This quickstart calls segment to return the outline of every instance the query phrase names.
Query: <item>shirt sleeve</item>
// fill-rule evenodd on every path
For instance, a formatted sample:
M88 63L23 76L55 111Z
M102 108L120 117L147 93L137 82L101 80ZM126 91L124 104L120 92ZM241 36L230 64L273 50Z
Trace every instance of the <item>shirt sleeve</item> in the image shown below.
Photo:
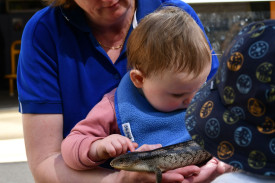
M114 97L115 89L109 93L105 95L101 101L91 110L85 119L76 124L74 128L73 128L68 136L63 140L61 148L62 155L64 160L67 165L74 169L81 170L91 169L96 166L103 163L105 161L95 162L90 159L88 155L91 144L95 141L103 138L111 134L120 134L117 124L115 115L114 102Z
M21 113L62 113L62 107L60 94L60 90L58 80L58 68L57 61L56 44L54 40L56 40L55 31L50 31L46 24L42 23L39 17L39 13L32 17L26 25L22 36L21 47L18 64L17 75L17 83Z

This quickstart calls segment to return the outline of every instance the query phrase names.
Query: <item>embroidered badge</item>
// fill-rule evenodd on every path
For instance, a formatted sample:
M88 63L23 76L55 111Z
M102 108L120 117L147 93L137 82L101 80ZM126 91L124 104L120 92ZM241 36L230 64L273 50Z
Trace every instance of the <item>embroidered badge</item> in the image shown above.
M214 107L214 103L212 101L208 101L206 102L205 102L200 111L200 116L201 118L205 118L210 115L210 114Z
M248 146L251 142L252 138L252 133L250 129L246 127L241 126L237 128L234 133L234 138L236 143L240 146L244 147Z
M239 116L239 120L240 119L244 120L246 117L245 118L245 113L243 109L243 108L236 106L232 108L231 111L233 113Z
M243 64L244 58L242 54L243 53L237 52L236 52L232 54L230 58L227 62L227 66L229 70L233 71L237 71L241 68Z
M233 156L234 154L234 148L232 144L230 142L226 141L222 141L219 145L217 149L217 154L219 158L225 160L223 159L227 159Z
M264 83L267 83L271 81L272 79L272 75L273 65L271 63L265 62L260 65L258 67L256 71L256 76L258 80Z
M219 137L218 136L220 133L220 125L219 121L215 118L212 118L208 120L205 125L205 132L208 137L213 138Z
M239 116L237 114L233 113L228 110L226 110L223 114L223 119L225 123L231 125L239 121Z
M261 169L266 165L267 161L265 154L263 152L254 150L255 151L250 152L248 159L248 163L251 168L257 169Z
M251 90L252 86L252 81L250 77L250 76L243 74L242 74L238 77L237 81L236 86L239 92L243 94L246 94Z
M224 97L223 95L225 103L228 104L232 104L235 100L235 92L233 88L228 86L224 88Z
M266 117L264 122L262 123L258 126L257 127L259 132L260 132L264 134L270 134L275 133L275 123L271 118L267 117Z
M223 114L223 118L224 122L230 125L234 124L240 120L242 119L243 120L245 119L245 115L244 110L240 107L236 106L234 107L229 111L230 110L226 110Z
M254 38L255 38L259 36L264 32L265 28L266 28L264 23L258 23L252 26L250 31L248 33L252 35L249 37ZM256 28L256 32L255 30Z
M248 52L250 57L254 59L258 59L264 57L267 53L269 48L269 44L267 42L263 41L258 41L256 42L250 46L249 50Z
M259 117L265 114L265 105L259 100L254 98L250 98L248 101L248 111L254 116Z

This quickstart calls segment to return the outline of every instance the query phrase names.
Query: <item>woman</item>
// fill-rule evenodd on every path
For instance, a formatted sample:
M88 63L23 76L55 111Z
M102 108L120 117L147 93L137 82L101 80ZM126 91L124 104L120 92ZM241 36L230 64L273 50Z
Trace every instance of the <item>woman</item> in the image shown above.
M65 165L60 152L61 142L75 124L86 116L90 109L108 92L115 88L126 71L126 63L125 44L130 33L142 17L158 8L162 1L156 0L74 0L48 0L49 6L36 13L30 20L24 30L18 67L18 87L20 110L22 114L25 144L29 166L36 182L79 182L144 182L155 182L154 174L121 171L119 172L108 169L98 168L88 171L74 171ZM193 166L178 169L164 174L163 180L167 182L183 181L185 175L190 177L184 180L196 182L211 180L218 175L228 169L220 163L213 160L201 168ZM197 16L191 7L179 0L166 1L182 8L190 14L203 29ZM212 62L212 71L210 78L216 72L218 65L218 59L213 55ZM148 150L158 147L157 145L140 147L140 150ZM191 175L200 173L195 177Z

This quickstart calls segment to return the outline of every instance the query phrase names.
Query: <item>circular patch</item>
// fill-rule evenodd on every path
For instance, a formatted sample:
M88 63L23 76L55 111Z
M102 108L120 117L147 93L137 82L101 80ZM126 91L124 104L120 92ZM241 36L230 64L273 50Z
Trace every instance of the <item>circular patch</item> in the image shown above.
M225 141L222 141L219 145L217 149L217 152L218 158L224 160L229 158L233 156L234 154L234 149L233 145L229 142Z
M204 148L204 140L201 136L197 135L193 135L192 138L193 140L203 148Z
M259 132L263 133L264 134L271 134L275 132L275 124L273 120L271 118L267 117L266 117L264 122L258 126L257 127Z
M251 143L252 137L252 133L250 129L246 127L240 126L242 127L239 127L235 130L234 135L234 139L237 144L242 147L246 147L247 146Z
M265 62L261 64L257 67L256 72L256 76L258 80L264 83L267 83L271 81L272 79L272 75L273 65L271 63Z
M254 116L259 117L265 114L265 105L259 100L254 98L250 98L248 101L248 111Z
M254 59L258 59L264 57L267 53L269 48L269 44L267 42L263 41L258 41L256 42L250 46L248 53L250 57Z
M238 78L236 84L236 86L239 92L243 94L246 94L251 90L252 86L252 81L250 77L250 76L243 74L241 74Z
M274 154L275 154L275 138L271 139L271 140L269 144L270 151Z
M232 161L228 163L230 164L228 165L230 165L238 169L243 169L243 166L241 162L237 161Z
M243 119L244 121L245 117L245 114L243 108L236 106L231 109L231 113L234 113L239 116L239 119Z
M223 119L225 123L230 125L234 124L239 121L239 116L237 114L233 113L230 111L226 110L223 114Z
M244 59L243 55L239 52L234 52L230 57L228 61L227 62L227 66L229 70L233 71L237 71L242 67Z
M267 161L265 154L262 152L254 150L255 151L250 152L249 156L248 157L248 163L251 168L256 169L261 169L266 165Z
M200 116L201 118L205 118L209 116L212 111L214 107L214 103L212 101L208 101L206 102L205 102L200 111Z
M232 104L234 102L235 98L235 93L233 88L228 86L227 85L224 89L223 97L226 104Z
M220 126L219 122L216 118L212 118L208 120L205 125L205 131L206 135L210 138L214 138L218 137L218 136L220 133Z
M186 119L185 121L186 129L189 131L193 130L196 125L196 117L192 115L193 116L191 116L187 118Z
M270 88L267 90L265 95L266 97L267 102L274 102L275 100L275 85L270 85Z
M264 32L265 28L265 27L264 23L258 23L252 26L250 31L248 33L252 35L249 37L254 38L255 38L259 36ZM256 28L256 32L255 30Z

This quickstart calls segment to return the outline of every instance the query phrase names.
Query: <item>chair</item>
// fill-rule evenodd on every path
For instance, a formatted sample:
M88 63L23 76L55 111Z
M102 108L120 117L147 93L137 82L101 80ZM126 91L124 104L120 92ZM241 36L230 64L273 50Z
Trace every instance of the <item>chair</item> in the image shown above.
M5 78L9 79L9 94L10 96L14 96L14 79L15 81L17 77L16 68L16 55L19 55L20 51L21 40L18 40L14 41L11 45L10 51L11 61L11 73L6 75L5 74Z

